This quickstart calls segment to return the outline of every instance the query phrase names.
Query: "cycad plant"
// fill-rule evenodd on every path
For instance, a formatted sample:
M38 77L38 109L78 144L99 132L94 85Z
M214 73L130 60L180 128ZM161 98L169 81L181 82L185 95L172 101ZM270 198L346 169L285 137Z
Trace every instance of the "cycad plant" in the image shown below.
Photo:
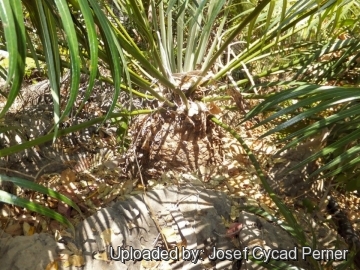
M211 126L207 121L207 117L212 111L208 101L234 99L239 110L244 111L243 104L249 93L255 93L251 97L256 98L256 87L246 87L255 80L272 73L287 71L296 68L301 76L306 67L315 62L323 55L347 46L353 41L345 42L338 46L334 43L326 44L316 52L315 43L303 43L304 39L324 38L321 29L324 24L337 30L343 15L354 2L329 1L325 3L303 1L288 2L278 1L263 1L257 4L249 2L245 5L231 1L131 1L108 1L99 3L95 1L17 1L4 1L1 10L3 46L9 53L9 66L2 74L10 87L6 103L0 114L2 118L13 103L20 90L25 67L25 56L34 58L37 62L44 61L51 86L54 110L54 132L44 137L0 151L3 156L77 129L77 127L59 131L59 123L68 117L78 93L79 78L82 71L90 76L84 103L90 94L96 78L114 84L113 101L107 117L92 120L91 124L104 121L114 110L120 90L129 92L129 99L143 99L151 109L151 123L144 119L135 143L137 150L142 149L144 157L155 162L156 158L151 152L159 153L157 161L161 161L182 151L175 163L187 163L192 170L200 164L216 160L213 143L217 140L208 139ZM67 98L60 95L60 77L64 69L71 69L70 93ZM163 145L164 133L171 131L172 140L197 141L193 146L184 142L181 146ZM258 74L245 73L245 78L238 80L239 70L255 67ZM128 109L119 105L119 115L130 114ZM99 71L99 66L110 71L108 76ZM161 126L163 121L171 123L171 127ZM186 155L198 151L196 159L193 154ZM262 63L267 63L269 67L264 67ZM177 132L186 134L175 136ZM131 114L150 112L142 111Z
M326 91L320 86L307 86L304 82L323 67L328 67L321 60L324 55L341 50L343 54L339 58L328 61L329 71L321 73L323 80L339 74L349 60L349 56L358 51L358 38L338 42L333 35L342 28L349 27L349 20L354 20L352 12L359 7L357 1L270 1L250 1L245 4L228 0L205 0L201 1L175 0L162 1L120 0L106 1L84 0L3 0L0 6L2 48L9 52L9 67L1 69L0 75L6 80L10 89L6 97L6 103L0 114L0 118L4 117L20 91L25 68L25 56L31 57L38 62L44 62L50 82L54 109L54 127L51 133L28 142L0 150L0 156L4 156L94 124L105 122L108 118L125 120L132 116L145 114L131 123L132 143L127 151L127 169L150 177L172 168L187 170L195 170L202 166L216 165L221 159L221 126L232 133L247 149L240 136L232 128L221 123L212 115L234 108L243 115L247 112L246 99L265 99L264 103L255 108L247 115L246 120L261 112L277 111L269 120L297 111L295 117L273 131L278 130L341 102L355 105L343 109L343 122L352 108L356 108L355 90L338 91ZM88 86L84 101L89 97L96 79L113 84L114 94L108 115L65 129L60 129L60 123L69 116L70 111L82 109L73 107L78 93L80 73L88 74ZM296 228L292 231L305 246L306 238L293 217L271 191L254 157L248 152L264 185L285 216L288 223ZM71 79L69 96L60 96L60 80L62 71L70 69ZM331 122L321 120L304 133L291 134L289 138L298 137L304 139ZM292 74L294 79L266 84L265 76L287 72ZM275 86L281 88L299 87L269 97L269 88ZM126 92L132 105L116 104L121 91ZM282 108L283 102L297 98L301 101L288 108ZM214 101L232 102L231 106L221 108ZM310 110L297 113L298 107L310 105ZM341 119L330 115L332 122ZM353 157L356 149L350 148ZM255 85L261 78L263 84ZM332 40L323 44L324 39ZM133 104L145 104L140 107Z

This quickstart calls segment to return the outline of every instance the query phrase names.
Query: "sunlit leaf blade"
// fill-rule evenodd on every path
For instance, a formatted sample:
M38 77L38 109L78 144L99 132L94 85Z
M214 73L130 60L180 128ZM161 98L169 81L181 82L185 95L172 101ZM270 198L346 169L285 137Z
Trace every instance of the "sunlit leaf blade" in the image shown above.
M87 89L85 93L84 98L78 110L78 113L82 109L85 103L89 98L93 89L98 70L98 40L96 32L94 19L92 15L91 10L87 2L88 1L79 1L81 12L84 17L86 27L88 42L90 58L89 71L90 71L88 84Z
M19 178L15 177L11 177L4 175L0 175L0 180L3 181L9 181L23 188L30 189L34 191L37 191L43 194L46 194L63 202L74 208L81 215L83 214L82 213L79 207L71 200L65 196L51 189L45 187L34 182Z
M231 128L214 117L210 118L214 123L230 133L241 145L244 149L249 157L250 160L255 168L257 174L263 186L282 214L284 216L287 223L293 230L289 232L300 241L302 245L306 246L307 244L306 238L302 229L291 212L277 196L267 181L259 163L250 149L237 132Z
M288 142L280 151L280 152L295 146L306 141L320 135L322 131L328 129L327 134L332 134L336 131L339 134L336 140L328 143L322 150L320 146L322 142L318 141L318 145L315 146L315 150L310 156L288 170L289 171L300 168L320 158L327 163L313 172L309 177L315 177L321 175L321 177L331 177L348 170L352 170L360 160L358 156L360 151L358 147L352 145L360 136L359 128L360 120L356 118L360 113L360 88L333 87L308 85L304 85L293 89L284 90L268 98L252 110L249 114L249 116L265 112L272 107L287 104L284 108L277 111L266 118L257 125L258 126L277 120L277 125L269 131L264 133L262 137L281 132L293 126L303 120L312 119L320 119L302 128L297 130L282 138L279 142ZM340 154L339 149L344 149Z
M71 79L69 99L64 110L62 114L54 125L58 126L64 117L68 115L77 97L78 93L80 77L80 72L79 49L79 45L77 39L73 21L72 20L68 6L65 0L55 0L56 5L58 9L67 42L68 47L70 52L70 58L71 70L70 68L71 75ZM55 136L57 136L57 129L55 129Z
M219 16L220 12L222 12L227 1L223 0L219 1L214 0L209 2L209 8L208 12L204 14L204 28L203 26L200 32L200 37L197 48L196 57L196 63L201 62L202 59L206 53L206 50L208 50L210 38L213 33L212 32L213 25L215 24L216 20ZM227 16L228 12L221 16L226 20ZM208 54L213 53L213 51L209 50ZM222 29L222 27L221 26L218 30Z
M288 225L282 220L280 220L260 207L256 207L251 205L245 205L240 207L241 209L246 211L257 215L261 217L262 217L270 222L275 223L291 234L291 233L294 229Z
M276 1L275 2L274 0L270 2L269 7L267 18L266 17L265 29L269 29L269 27L271 23L271 18L273 18L274 12ZM264 36L265 38L265 35Z
M15 73L17 62L16 58L17 50L17 32L15 28L15 22L13 12L11 7L10 0L0 1L0 16L5 37L6 41L6 48L9 54L9 62L8 73L7 84L11 82Z
M14 1L1 1L0 6L0 15L5 35L7 50L9 54L9 67L6 80L6 84L11 84L11 88L5 105L0 112L0 118L2 118L11 106L19 92L23 78L25 67L25 52L26 40L24 22L21 3L20 0L16 0Z
M267 135L273 134L293 125L302 120L322 112L332 107L341 103L352 101L360 98L353 97L349 97L345 99L327 100L321 102L317 105L312 108L312 110L308 110L293 117L289 120L283 123L278 125L273 129L265 133L262 137L269 136ZM290 106L286 109L282 110L272 116L279 117L286 114L291 111L294 111L294 107L295 109L304 108L300 105L310 105L315 101L319 101L318 97L312 97L307 99ZM322 95L323 98L332 97L331 93L327 93L326 95ZM259 123L262 124L266 123L274 119L267 119L266 121Z
M309 157L300 162L292 168L290 169L292 170L303 167L305 165L321 157L324 157L332 153L338 149L340 149L348 144L354 141L360 137L360 131L359 129L345 136L321 150L315 153Z
M93 9L99 24L100 24L103 37L104 37L104 41L106 49L112 59L113 60L109 62L111 71L112 77L114 81L114 93L112 102L109 109L106 117L104 121L108 118L110 114L116 106L117 99L119 95L120 91L121 77L121 73L126 65L125 59L119 55L121 49L119 44L116 40L113 32L109 25L109 24L105 15L101 10L98 4L95 0L89 0L90 3ZM123 62L121 66L121 61Z
M7 72L5 68L1 66L0 67L0 76L5 82L7 79ZM1 91L0 94L4 95L5 96L7 95L5 94Z
M199 5L198 5L193 2L188 7L194 9L194 14L190 18L188 26L189 28L187 39L187 45L185 49L184 65L183 68L186 73L190 71L195 70L196 65L196 61L197 49L199 45L197 43L198 36L200 35L201 27L203 20L204 20L202 12L207 1L201 1Z
M271 0L262 0L257 6L239 25L223 42L222 46L219 49L209 61L209 62L203 70L203 76L208 71L215 62L220 55L226 50L228 46L241 31L265 8Z
M299 102L284 109L281 113L279 112L267 118L257 125L258 126L262 125L280 116L280 115L284 115L291 111L293 111L297 108L303 107L307 105L312 105L314 102L329 99L333 99L338 96L342 102L358 99L360 96L356 89L350 89L328 86L307 85L303 85L296 88L287 89L282 91L267 98L265 102L263 102L250 111L246 117L245 121L258 114L266 111L270 108L280 104L285 101L289 101L299 99L306 97L304 100ZM342 103L337 100L333 100L334 103Z
M0 201L5 202L3 203L13 204L20 207L25 208L29 210L40 214L53 219L57 221L70 228L73 234L75 233L75 229L73 225L72 225L70 221L60 214L54 211L37 203L32 202L26 199L21 198L12 194L6 192L2 190L0 190Z
M323 88L319 86L315 85L302 85L296 88L287 89L268 97L265 102L263 102L258 105L250 111L247 115L245 119L245 121L258 114L262 112L264 112L269 108L273 107L285 101L289 101L300 97L306 95L311 95L320 91L324 91L330 88L326 87Z
M27 141L21 144L17 144L0 150L0 157L2 157L15 153L19 152L37 145L39 145L49 141L54 137L54 133L50 133L48 134L29 141ZM84 129L90 126L100 123L104 122L105 117L98 117L82 123L77 125L74 125L68 128L59 131L59 135L61 136ZM154 112L154 110L147 109L143 110L127 111L116 113L110 114L110 118L115 118L121 116L134 116L144 114L149 114Z
M41 0L35 0L37 13L35 14L39 29L38 29L41 40L44 47L44 52L47 65L48 71L49 80L51 88L51 94L53 98L54 114L54 122L57 123L54 128L55 128L54 136L53 140L56 138L59 126L58 124L60 117L60 59L58 45L57 31L55 21L52 15L52 10L45 4L44 6Z
M16 126L6 126L4 127L0 127L0 134L3 133L4 133L11 130L17 130L20 128Z
M322 166L310 175L310 177L320 174L320 173L328 170L332 170L328 173L323 176L326 177L334 175L339 173L343 170L354 165L355 164L359 161L359 158L353 158L359 155L360 150L360 146L354 146L343 153L337 156L330 162ZM336 169L334 169L335 165L343 164Z
M297 145L300 142L312 136L313 135L318 134L320 130L327 127L331 127L332 125L340 122L351 116L360 114L360 107L354 106L347 110L341 111L337 113L316 122L304 128L294 132L282 139L278 141L280 142L291 141L284 149Z
M280 20L281 22L284 21L285 16L287 7L287 0L283 0L282 3L282 8ZM279 27L277 31L276 43L278 43L280 36L280 34L281 32Z

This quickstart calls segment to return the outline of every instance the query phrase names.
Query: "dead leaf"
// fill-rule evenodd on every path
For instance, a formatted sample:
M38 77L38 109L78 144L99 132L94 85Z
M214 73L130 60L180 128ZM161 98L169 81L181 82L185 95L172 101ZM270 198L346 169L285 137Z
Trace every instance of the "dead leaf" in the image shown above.
M236 234L237 234L241 231L243 227L242 223L235 223L231 224L229 228L226 232L226 236L232 238L234 238Z
M30 236L34 234L35 232L35 227L30 225L29 223L25 222L23 224L23 232L24 236Z
M145 150L149 150L150 148L150 138L146 137L141 147L141 149Z
M141 267L147 269L157 269L157 268L160 263L160 261L151 260L153 261L142 260L141 263Z
M62 238L61 234L59 230L55 230L55 236L54 234L55 240L57 242Z
M245 105L246 105L245 101L241 93L235 89L234 89L230 87L230 88L227 89L227 93L232 97L235 102L236 105L239 111L245 114L247 113L245 109Z
M73 255L72 257L71 255L72 261L72 265L76 267L80 267L84 265L85 265L84 259L83 256L79 255Z
M125 181L122 186L122 190L121 194L123 195L128 194L133 190L133 187L134 181L130 179L130 180Z
M210 102L208 106L209 110L210 113L213 114L220 114L222 112L220 108L221 107L218 107L213 101L211 102Z
M12 236L20 236L23 232L23 230L20 224L18 223L14 223L16 224L9 225L5 230L6 233L11 235Z
M82 254L81 250L79 250L75 244L71 242L69 242L66 244L66 248L70 250L70 251L76 255L80 255Z
M239 164L236 164L238 163L234 161L234 162L229 165L227 169L227 172L230 177L232 177L240 174L240 171Z
M111 229L108 229L104 230L102 233L101 231L100 237L102 238L106 245L111 245L111 239L112 231Z
M68 218L70 217L71 211L71 207L68 205L62 202L59 202L58 205L57 209L59 213L67 217Z
M61 177L60 179L61 183L65 184L68 183L74 182L76 179L76 175L71 169L67 169L65 170L61 173Z
M0 212L0 216L5 217L14 216L15 214L15 213L13 209L10 205L4 204L1 209Z
M99 252L94 254L93 257L94 259L104 261L109 261L109 259L107 255L107 251L105 250L106 251Z
M63 227L59 224L60 223L54 220L51 220L49 226L50 230L53 232L59 231L62 230Z
M338 39L343 40L345 40L349 38L349 35L346 33L341 33L338 37Z
M51 262L46 266L46 269L44 270L58 270L59 268L58 261L56 260Z
M100 190L99 188L99 195L96 197L99 199L101 199L105 197L111 193L112 190L113 192L113 188L107 185L106 185L102 186L101 191Z
M76 192L80 193L77 188L75 184L73 183L67 183L69 184L65 184L61 186L60 186L58 191L62 194L66 196L70 199L77 203L81 201L78 197L76 193Z
M166 227L161 230L166 239L167 242L170 243L178 243L182 241L181 236L178 234L176 232L173 228L169 227Z

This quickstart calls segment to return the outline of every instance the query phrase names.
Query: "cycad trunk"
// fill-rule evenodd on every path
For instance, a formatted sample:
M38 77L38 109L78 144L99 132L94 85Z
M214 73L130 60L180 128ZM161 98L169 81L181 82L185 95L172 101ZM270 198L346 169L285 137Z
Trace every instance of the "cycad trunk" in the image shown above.
M146 178L158 176L165 171L172 170L182 172L196 171L200 167L207 167L219 164L222 159L221 134L217 126L208 120L206 116L206 112L201 112L191 117L169 110L139 118L133 126L132 133L133 143L129 150L130 162L134 172L138 173L140 167L141 172Z

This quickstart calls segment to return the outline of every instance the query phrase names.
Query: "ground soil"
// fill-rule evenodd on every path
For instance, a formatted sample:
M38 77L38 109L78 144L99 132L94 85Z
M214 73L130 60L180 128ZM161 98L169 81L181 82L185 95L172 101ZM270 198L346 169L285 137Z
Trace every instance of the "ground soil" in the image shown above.
M143 192L144 186L140 176L122 169L126 159L120 150L115 130L109 125L102 127L95 125L74 134L58 139L54 145L50 142L0 159L1 173L34 181L62 192L78 203L86 216L90 216L98 211L114 202ZM254 152L267 176L270 184L310 234L312 230L309 224L315 221L319 244L323 247L331 248L330 242L337 238L336 227L330 222L326 222L327 216L325 196L331 183L324 182L320 188L318 184L309 182L306 177L314 163L291 173L284 172L289 168L311 154L311 142L288 151L281 155L276 154L281 146L273 143L271 138L257 139L265 130L250 130L254 123L250 122L236 128L238 132ZM160 186L177 185L183 180L192 186L200 185L206 189L223 191L232 199L246 198L248 205L264 210L278 217L278 209L264 191L244 150L235 139L227 135L218 136L222 149L222 158L216 157L218 163L210 164L196 164L191 159L192 166L181 170L176 166L162 166L162 160L156 159L152 165L157 177L147 174L146 188L153 189ZM52 127L52 107L45 95L40 93L41 98L26 104L19 100L15 107L5 116L4 125L18 127L14 132L3 133L0 142L2 148L22 143L47 133ZM25 222L34 228L34 232L46 232L52 234L57 230L61 230L62 226L56 222L14 206L5 205L2 210L1 225L3 230L13 236L26 234L21 227ZM99 88L99 92L95 93L83 113L78 116L76 121L69 121L68 125L74 125L94 116L105 113L109 105L110 87L107 92ZM65 215L76 225L82 220L74 211L53 200L30 191L13 189L7 186L6 190L32 199ZM344 195L333 190L331 194L346 209L350 221L356 233L359 233L359 227L355 220L359 220L358 197L352 194ZM228 122L240 117L238 112L231 115L224 115L221 120ZM304 199L311 201L313 205L320 205L312 212L304 206ZM175 156L168 144L160 156L168 155ZM240 212L234 212L226 222L230 223L238 217ZM156 135L161 131L155 129ZM105 93L101 97L100 92Z

